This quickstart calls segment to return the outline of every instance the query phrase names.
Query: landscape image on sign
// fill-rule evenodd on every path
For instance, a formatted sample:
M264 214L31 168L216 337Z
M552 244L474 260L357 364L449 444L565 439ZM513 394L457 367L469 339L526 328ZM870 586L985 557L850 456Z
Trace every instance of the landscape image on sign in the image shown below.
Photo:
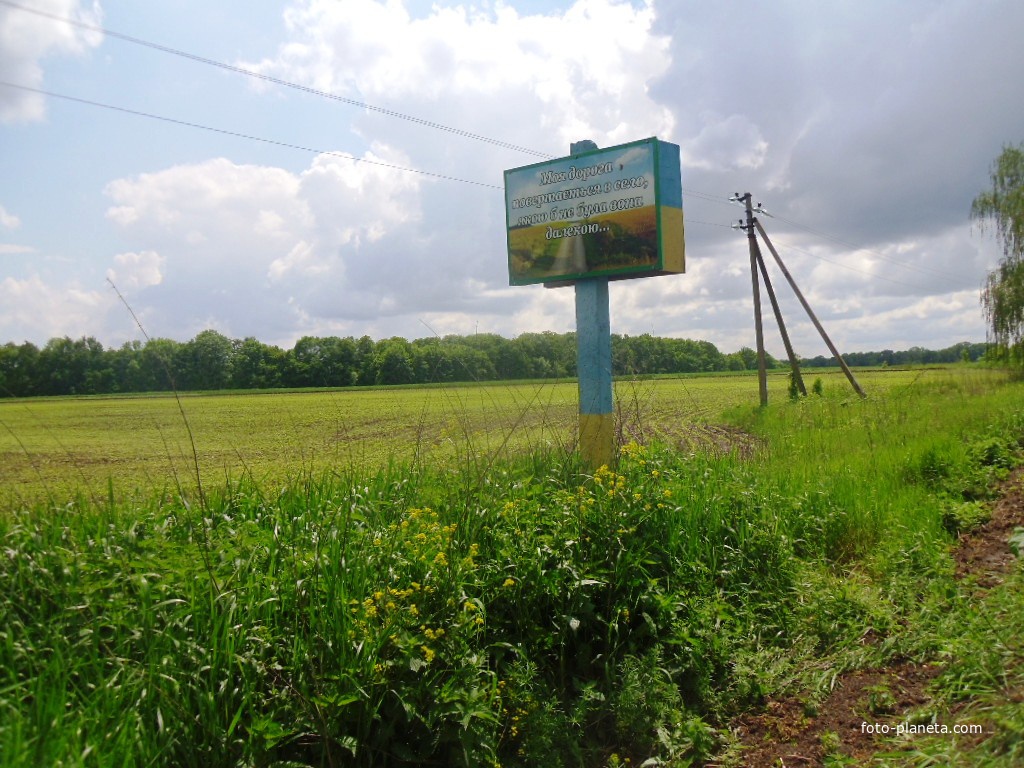
M623 146L618 153L596 153L596 157L580 156L508 172L507 179L508 248L510 277L513 283L539 282L595 273L610 273L658 268L658 233L652 146L648 144Z

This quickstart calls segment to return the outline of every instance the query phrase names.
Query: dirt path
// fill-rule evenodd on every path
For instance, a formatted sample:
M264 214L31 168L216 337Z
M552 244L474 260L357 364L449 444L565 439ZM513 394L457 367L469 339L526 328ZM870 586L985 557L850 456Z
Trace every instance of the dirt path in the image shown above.
M891 737L869 733L863 723L894 725L905 721L905 713L929 702L928 685L942 668L938 666L903 663L877 669L861 670L843 675L830 695L811 713L799 699L788 699L769 702L763 711L738 717L733 723L733 730L742 744L742 765L757 768L765 767L824 766L828 752L840 752L856 761L868 758L891 742ZM998 586L1015 565L1016 559L1007 541L1015 529L1024 525L1024 467L1016 471L1005 485L1003 494L994 505L989 521L962 539L954 553L957 578L972 578L980 593Z
M1016 528L1024 526L1024 468L1018 468L1006 483L1004 492L994 505L992 516L985 524L968 536L963 536L955 553L957 577L962 579L974 575L979 588L991 588L997 586L1014 566L1016 559L1007 542Z
M584 245L582 236L575 236L562 239L560 244L557 253L550 270L552 274L561 275L585 272L587 268Z

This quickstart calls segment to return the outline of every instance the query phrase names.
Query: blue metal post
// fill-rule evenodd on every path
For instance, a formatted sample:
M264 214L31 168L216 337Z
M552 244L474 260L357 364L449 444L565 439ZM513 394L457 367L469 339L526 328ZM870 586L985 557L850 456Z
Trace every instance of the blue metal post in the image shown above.
M615 461L613 400L612 391L609 295L607 278L592 278L577 281L575 285L577 340L577 364L579 395L579 437L581 458L589 468L595 469L603 465L613 466Z
M577 365L579 396L579 439L581 460L592 470L602 466L611 466L615 463L609 295L607 278L596 277L577 280L575 286L577 341ZM583 140L570 144L570 154L599 149L593 141Z

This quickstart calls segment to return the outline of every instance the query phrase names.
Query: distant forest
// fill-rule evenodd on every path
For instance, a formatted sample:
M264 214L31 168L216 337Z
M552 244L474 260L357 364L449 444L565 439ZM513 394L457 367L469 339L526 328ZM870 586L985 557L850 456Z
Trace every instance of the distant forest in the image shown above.
M144 343L133 341L109 350L94 338L53 338L40 349L30 342L0 346L0 397L134 393L176 390L196 391L355 386L556 378L576 376L575 333L526 333L511 339L490 333L409 340L397 337L376 341L368 337L303 337L288 351L250 338L235 340L208 329L186 343L157 337ZM634 336L612 335L613 375L620 376L752 370L756 368L756 353L748 347L725 355L709 342L644 335ZM917 347L901 352L889 351L844 354L845 361L854 366L928 364L978 360L986 353L987 344L963 342L937 352ZM836 365L834 359L821 356L801 361L808 367ZM768 366L774 368L784 364L769 356Z

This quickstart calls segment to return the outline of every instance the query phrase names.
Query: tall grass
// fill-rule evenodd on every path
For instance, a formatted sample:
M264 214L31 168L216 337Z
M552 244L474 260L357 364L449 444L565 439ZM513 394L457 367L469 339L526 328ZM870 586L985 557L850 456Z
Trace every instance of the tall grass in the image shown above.
M376 471L305 471L274 485L243 475L199 496L182 491L139 502L87 499L26 505L0 517L0 765L350 766L449 765L591 766L649 759L682 766L716 752L729 714L762 700L807 664L862 645L866 627L886 641L864 653L929 652L900 635L901 618L918 609L921 596L906 585L940 581L959 506L979 499L1007 466L1024 433L1019 385L955 377L859 401L833 391L763 410L736 410L729 417L755 436L756 452L625 443L618 466L587 474L560 447L505 459L476 450L458 467L395 463Z

